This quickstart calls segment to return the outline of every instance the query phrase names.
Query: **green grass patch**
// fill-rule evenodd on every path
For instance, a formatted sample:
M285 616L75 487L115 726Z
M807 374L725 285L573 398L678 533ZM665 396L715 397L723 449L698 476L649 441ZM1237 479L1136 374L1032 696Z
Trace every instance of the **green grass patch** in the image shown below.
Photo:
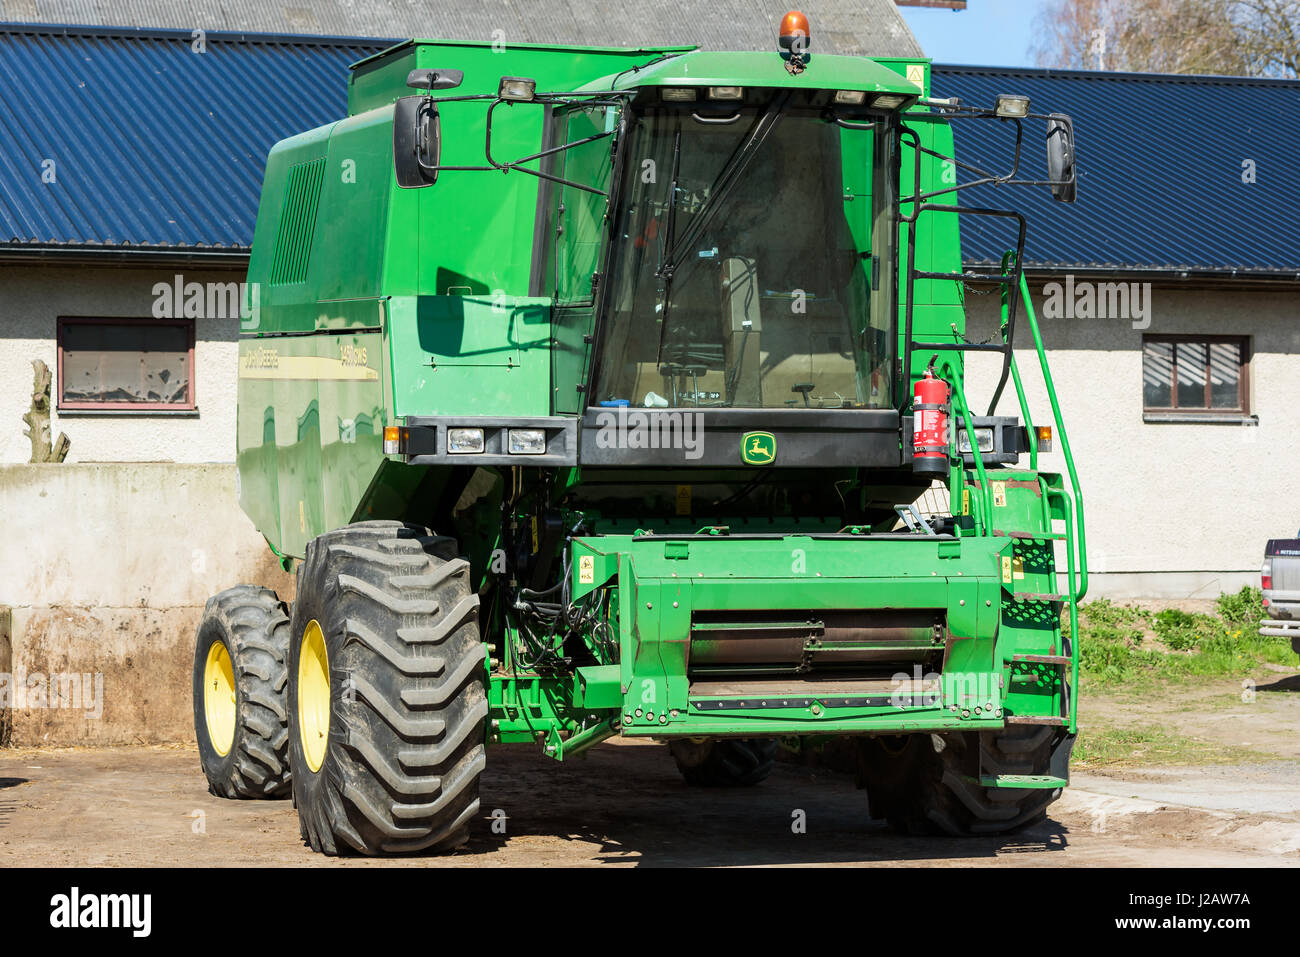
M1298 660L1287 639L1259 636L1258 623L1265 615L1260 590L1247 587L1236 593L1218 596L1215 614L1191 613L1172 608L1152 612L1129 605L1117 605L1103 598L1080 606L1080 668L1082 685L1093 687L1195 677L1217 677L1241 675L1268 663L1296 665ZM1068 632L1068 617L1063 628Z
M1135 728L1085 727L1081 728L1072 756L1072 768L1083 770L1124 765L1149 766L1156 764L1201 764L1239 761L1253 753L1191 738L1156 727Z

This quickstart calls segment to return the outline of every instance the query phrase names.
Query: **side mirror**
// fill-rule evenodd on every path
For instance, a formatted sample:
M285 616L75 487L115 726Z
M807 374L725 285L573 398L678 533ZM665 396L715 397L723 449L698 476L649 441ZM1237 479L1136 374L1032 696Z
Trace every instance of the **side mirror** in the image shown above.
M1048 178L1053 183L1050 187L1054 200L1067 203L1075 203L1077 192L1077 177L1075 161L1075 147L1071 117L1061 114L1051 114L1048 118L1048 125L1046 141Z
M400 188L419 188L436 183L440 152L440 119L436 104L428 96L415 95L399 98L394 104L393 145L395 175Z
M406 81L408 87L419 89L436 90L452 89L460 86L463 80L463 71L443 69L416 69L409 72Z

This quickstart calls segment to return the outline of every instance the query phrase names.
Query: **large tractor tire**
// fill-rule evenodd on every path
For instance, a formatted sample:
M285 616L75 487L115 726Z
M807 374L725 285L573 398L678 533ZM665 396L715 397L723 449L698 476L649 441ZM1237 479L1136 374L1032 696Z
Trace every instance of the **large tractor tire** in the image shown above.
M1061 788L989 788L978 784L979 773L1047 775L1060 729L1052 726L1014 725L994 731L864 738L860 743L860 772L873 818L886 819L895 831L911 835L976 836L1009 833L1044 820L1047 806L1060 796Z
M755 785L767 778L773 768L777 751L777 741L773 739L716 738L703 740L677 739L670 742L669 749L685 781L692 786L711 787L738 787Z
M283 798L290 793L287 716L289 620L286 607L270 589L240 584L208 600L198 629L193 671L194 722L201 764L212 793L225 798Z
M485 760L484 724L488 709L484 683L485 649L477 629L478 599L469 586L469 564L456 556L456 541L404 523L376 521L353 524L310 541L299 569L289 657L290 763L302 837L314 850L330 855L351 851L369 855L451 849L468 840L468 825L479 809L478 782Z

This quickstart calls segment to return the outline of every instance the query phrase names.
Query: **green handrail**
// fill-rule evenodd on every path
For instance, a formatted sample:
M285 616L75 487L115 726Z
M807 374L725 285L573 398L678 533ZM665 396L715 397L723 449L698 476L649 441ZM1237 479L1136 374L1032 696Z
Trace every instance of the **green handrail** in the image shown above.
M1082 491L1049 366L1027 279L1022 270L1019 275L1019 291L1038 358L1074 497L1064 490L1051 490L1040 476L1040 485L1050 524L1050 499L1058 500L1064 518L1067 567L1067 589L1069 602L1071 674L1069 684L1069 732L1074 733L1077 728L1077 693L1080 665L1079 617L1078 607L1088 590L1086 539ZM1028 402L1015 358L1012 353L1010 365L1019 403L1030 441L1031 467L1037 471L1037 440L1030 417ZM1006 340L1011 294L1008 283L1002 286L1002 335ZM1004 276L1016 257L1009 250L1001 259ZM1078 557L1076 586L1076 547Z
M1040 475L1039 479L1050 531L1050 499L1059 500L1065 526L1067 596L1069 600L1071 669L1068 691L1068 729L1073 734L1077 729L1077 693L1080 665L1078 606L1087 593L1088 583L1086 544L1082 491L1026 277L1021 270L1018 285L1064 456L1073 496L1064 490L1049 489ZM940 369L951 384L954 411L965 425L980 485L979 522L981 534L991 533L991 491L958 368L952 360L944 359ZM1031 468L1038 471L1038 449L1027 398L1013 352L1009 358L1010 369L1028 436ZM1001 284L1001 334L1005 343L1010 319L1011 281ZM950 457L961 463L963 457L954 427L950 444ZM1009 251L1002 258L1002 271L1009 281L1008 267L1014 260L1014 253ZM965 467L952 471L965 486ZM950 485L950 494L959 490Z
M1077 521L1077 545L1078 551L1079 589L1073 596L1075 601L1081 601L1086 594L1088 585L1083 497L1068 437L1064 426L1059 403L1048 363L1027 280L1022 271L1020 278L1020 290L1043 376L1073 493L1074 509L1067 509L1067 515L1072 511ZM1073 525L1067 518L1067 530ZM1074 544L1067 540L1067 546ZM1031 439L1031 446L1036 445Z
M1029 439L1030 467L1035 473L1038 468L1038 448L1029 406L1015 357L1013 352L1010 362L1011 373L1027 435ZM1010 317L1011 284L1009 280L1000 285L1001 311L1001 323L1000 330L1005 343ZM1014 258L1011 252L1004 255L1002 262L1002 272L1006 277L1009 257Z

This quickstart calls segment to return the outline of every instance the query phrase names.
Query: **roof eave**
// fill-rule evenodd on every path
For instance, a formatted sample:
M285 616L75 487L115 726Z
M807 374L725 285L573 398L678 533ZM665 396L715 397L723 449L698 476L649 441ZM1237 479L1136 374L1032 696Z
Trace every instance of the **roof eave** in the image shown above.
M1042 263L1026 262L1024 268L1026 276L1037 278L1053 278L1071 275L1078 277L1115 279L1121 277L1134 277L1151 281L1182 283L1186 282L1300 284L1300 270L1192 267L1159 265ZM986 269L1000 265L988 259L965 259L964 264L967 268Z
M231 267L246 268L250 251L248 247L230 246L226 247L146 246L131 245L109 246L94 244L53 244L9 243L0 245L0 264L44 264L93 265L97 264L140 265L197 265L211 267Z

